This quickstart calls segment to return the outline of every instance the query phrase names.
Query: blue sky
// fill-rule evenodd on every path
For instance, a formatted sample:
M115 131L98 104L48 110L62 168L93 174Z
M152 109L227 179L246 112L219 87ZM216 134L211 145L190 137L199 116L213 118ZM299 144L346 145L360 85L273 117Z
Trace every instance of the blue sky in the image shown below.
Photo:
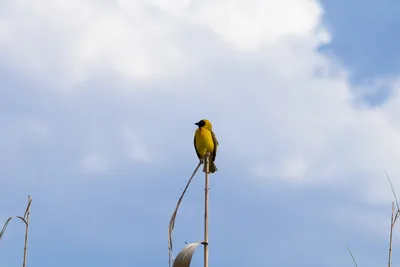
M352 1L350 6L348 1L331 1L327 0L320 2L326 11L324 19L327 24L331 28L333 37L328 49L337 55L345 65L351 68L352 72L352 77L355 81L371 79L383 75L395 75L399 72L398 58L395 52L396 50L395 39L398 33L395 30L399 22L399 18L395 15L398 2L393 0L375 1Z
M326 0L320 2L325 10L324 21L331 31L333 37L332 42L328 45L323 47L322 51L328 51L334 53L339 58L343 65L351 70L350 81L355 84L367 84L379 77L395 77L400 69L396 43L398 37L398 33L395 29L399 26L400 20L396 14L398 2L393 0L373 1L368 2L355 0L350 3L347 1L336 1ZM365 100L373 104L380 104L385 101L392 92L390 86L383 84L376 93L366 97Z
M203 117L211 120L220 145L216 163L220 171L211 176L210 201L210 266L352 266L345 244L349 243L360 266L376 266L387 262L388 234L392 196L380 163L384 163L392 177L395 188L400 188L398 154L400 150L399 127L398 69L395 49L397 18L395 1L363 2L290 0L252 1L133 1L37 1L4 1L0 13L0 86L1 168L0 221L12 215L23 215L28 193L33 196L28 266L168 266L167 235L168 222L179 196L198 161L193 148L194 123ZM203 176L197 175L184 200L178 214L174 236L175 254L186 244L202 240L203 192ZM22 261L24 229L19 221L12 221L0 245L0 267L18 266ZM396 257L400 239L395 232L393 266L399 266ZM202 266L201 249L193 258L193 266Z

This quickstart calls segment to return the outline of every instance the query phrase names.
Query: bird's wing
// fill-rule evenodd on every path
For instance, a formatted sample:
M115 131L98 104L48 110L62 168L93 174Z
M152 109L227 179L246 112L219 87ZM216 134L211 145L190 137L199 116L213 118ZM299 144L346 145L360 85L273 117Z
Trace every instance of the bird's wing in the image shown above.
M196 133L194 136L194 147L197 155L199 159L201 159L201 155L199 153L196 146Z
M211 131L212 137L214 144L214 150L212 154L212 160L215 161L217 151L217 147L219 144L214 133L214 132Z

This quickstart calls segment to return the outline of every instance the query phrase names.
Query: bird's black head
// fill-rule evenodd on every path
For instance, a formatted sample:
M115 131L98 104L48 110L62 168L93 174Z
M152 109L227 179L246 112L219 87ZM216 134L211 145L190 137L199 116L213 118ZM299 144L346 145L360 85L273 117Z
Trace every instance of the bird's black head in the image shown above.
M206 124L204 120L201 120L198 122L194 124L196 125L200 128L205 126Z

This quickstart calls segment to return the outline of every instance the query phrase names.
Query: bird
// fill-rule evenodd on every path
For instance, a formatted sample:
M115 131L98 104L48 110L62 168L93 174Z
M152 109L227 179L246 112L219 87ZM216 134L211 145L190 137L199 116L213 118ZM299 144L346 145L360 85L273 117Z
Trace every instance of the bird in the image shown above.
M194 139L194 146L198 157L201 163L204 163L204 158L207 153L210 153L210 161L209 170L212 174L218 170L214 162L216 157L218 142L214 133L212 130L212 125L210 121L206 119L203 119L195 123L198 127L195 132Z

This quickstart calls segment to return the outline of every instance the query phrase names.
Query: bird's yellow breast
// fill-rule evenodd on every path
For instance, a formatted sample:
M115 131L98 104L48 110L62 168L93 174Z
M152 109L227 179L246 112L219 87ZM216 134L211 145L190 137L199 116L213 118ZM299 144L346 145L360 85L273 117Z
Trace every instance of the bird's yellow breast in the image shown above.
M211 132L203 128L198 128L195 133L195 141L196 149L201 156L202 157L204 157L207 152L213 153L214 149L214 143Z

